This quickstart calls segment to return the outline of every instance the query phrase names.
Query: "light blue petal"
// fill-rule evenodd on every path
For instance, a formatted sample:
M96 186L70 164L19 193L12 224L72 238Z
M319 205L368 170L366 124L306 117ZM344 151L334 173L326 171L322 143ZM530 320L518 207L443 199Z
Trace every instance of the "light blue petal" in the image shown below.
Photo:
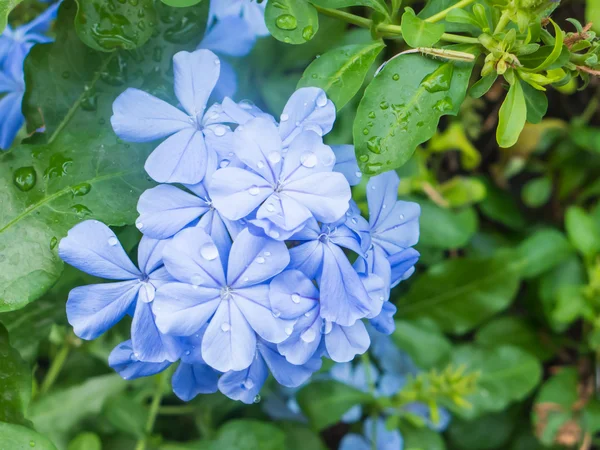
M304 364L316 354L321 343L321 329L323 321L319 316L319 310L317 305L313 309L309 310L302 315L294 326L294 330L288 339L278 345L278 351L289 362L296 365L300 365Z
M219 289L225 285L225 274L218 250L212 238L200 227L183 229L166 245L163 251L163 259L168 271L178 280L190 284Z
M132 323L131 332L131 336L132 344L136 357L145 362L154 362L158 363L166 361L174 362L179 359L182 350L180 342L174 337L164 335L158 330L156 326L151 304L140 301L138 301L136 307Z
M391 335L395 330L395 325L394 316L397 310L396 306L389 301L385 301L383 305L380 313L375 317L370 320L371 325L379 332L387 335Z
M256 335L234 301L223 300L220 304L207 329L202 344L202 354L204 359L211 367L222 372L239 371L249 367L254 358L256 347Z
M270 303L274 313L284 319L298 319L309 311L318 306L319 300L319 292L310 279L303 273L297 270L286 270L274 278L270 284L269 295Z
M128 340L115 347L109 356L108 360L109 366L115 370L120 376L126 380L130 380L154 375L163 371L172 364L167 361L160 363L151 363L139 361L134 355L131 340Z
M394 373L384 373L380 379L378 385L378 393L384 396L393 396L400 392L401 389L406 385L408 376Z
M229 253L231 248L232 242L230 235L229 228L232 227L232 222L226 219L224 220L216 210L212 209L203 215L197 225L202 228L212 237L219 251L219 255L226 261L229 257Z
M132 263L114 233L105 225L95 220L88 220L78 224L70 229L66 237L61 240L58 251L59 255L64 261L82 271L95 276L108 279L119 280L140 279L141 273Z
M256 215L257 219L252 223L264 229L266 234L279 240L284 240L289 238L290 236L303 227L304 223L313 217L311 211L303 205L290 197L284 192L278 193L274 193L269 197L265 201L259 208Z
M295 320L284 320L274 314L269 301L269 289L268 285L264 284L250 287L235 289L232 295L232 299L254 331L261 337L269 342L278 343L282 342L292 333Z
M357 434L352 434L352 433L344 436L340 443L339 450L372 450L371 445L366 441L364 437Z
M351 326L359 319L366 317L371 310L371 300L354 268L350 264L346 256L340 248L332 244L328 244L324 247L323 270L319 283L321 295L321 316L325 319L343 326Z
M367 351L370 344L370 340L369 335L364 325L361 321L356 321L354 325L349 327L344 327L334 324L330 333L325 336L325 344L328 352L332 360L338 362L349 362L357 355L362 354Z
M292 240L307 241L318 240L321 234L322 228L314 217L307 221L304 227L292 236Z
M373 274L360 274L359 276L371 300L371 309L367 317L370 319L379 315L384 304L389 298L389 292L388 285L385 284L383 279L377 275L372 273Z
M396 204L399 182L399 178L395 171L389 171L373 177L369 179L366 190L369 212L369 222L373 230L377 229L390 214L394 205Z
M275 126L277 124L273 116L265 113L252 103L246 100L239 103L234 102L231 98L224 98L222 104L223 113L228 117L224 122L232 122L241 125L245 124L254 118L261 117L271 121Z
M394 287L411 276L414 271L414 267L420 256L419 252L412 248L407 249L394 254L388 258L391 265L391 287Z
M10 147L19 131L24 123L24 118L21 112L21 105L23 97L23 92L15 92L5 95L0 101L0 115L1 119L0 126L0 149L6 150Z
M336 162L333 170L343 174L346 178L351 187L357 185L361 182L362 174L358 166L355 154L355 150L353 145L334 145L331 146L336 158Z
M169 137L156 148L147 159L144 167L147 173L156 181L160 183L172 183L195 184L200 182L204 178L208 163L208 154L202 132L193 128L185 128Z
M266 363L277 382L282 385L288 387L295 387L299 386L308 380L314 372L320 369L322 363L320 357L315 357L309 360L306 364L300 365L295 365L288 362L284 357L280 355L275 345L267 343L263 341L259 341L258 348Z
M281 171L281 178L284 184L294 181L300 180L316 173L331 172L335 164L335 154L331 148L323 143L322 137L312 131L303 131L294 138L285 154L285 157ZM347 185L346 179L343 183Z
M397 201L392 210L385 220L378 222L377 228L373 229L372 234L372 242L382 247L388 255L391 255L416 244L419 238L419 226L420 206L413 202Z
M252 30L257 36L266 36L270 34L265 22L265 14L266 2L259 3L254 1L244 2L242 14L245 20L249 23Z
M207 103L211 93L219 78L220 70L220 60L213 52L204 49L200 49L193 52L182 51L175 54L173 58L174 83L175 94L183 107L189 115L195 118L199 122L206 108Z
M212 317L220 303L220 289L210 288L181 283L167 283L157 290L153 306L158 329L163 333L178 336L191 336Z
M341 418L342 423L353 423L357 422L362 419L363 410L361 405L355 405L345 412Z
M273 187L265 179L258 175L247 170L236 168L225 168L216 171L210 180L209 191L215 207L223 217L232 220L238 220L248 216L254 210L267 198L274 192Z
M238 86L237 75L233 66L226 61L222 59L221 66L220 77L213 91L213 97L218 100L222 99L226 97L231 97L235 95L237 91Z
M201 394L209 394L217 391L218 376L218 372L207 365L203 364L187 364L182 362L179 365L172 378L172 383L173 391L177 397L184 401L189 401Z
M365 435L369 441L373 441L373 431L375 431L376 440L375 441L377 450L400 450L404 449L403 438L398 430L387 430L384 419L380 418L374 423L373 419L369 418L365 420L364 427Z
M193 128L193 124L187 114L159 99L143 91L133 88L128 88L113 101L113 114L111 118L111 124L117 136L126 141L133 142L148 142L168 136L186 128Z
M239 371L229 372L223 375L219 380L219 389L223 394L232 399L241 401L247 404L252 404L255 398L259 393L267 378L269 373L266 365L262 357L257 355L250 366L246 369Z
M285 146L289 145L296 136L305 130L313 131L322 136L331 131L336 115L335 106L327 97L325 93L322 89L313 87L299 88L290 98L287 103L280 118L279 132Z
M356 253L361 257L363 251L361 243L358 238L358 234L345 225L341 225L334 228L329 234L329 240L333 243L341 247L343 247ZM328 231L332 228L328 226L324 229Z
M242 9L243 3L247 0L212 0L210 3L210 7L209 16L212 20L217 19L222 19L229 16L240 16L242 13Z
M145 191L139 198L137 209L140 215L136 222L145 235L157 239L166 239L174 235L188 225L195 221L209 210L209 206L206 201L171 185L159 185Z
M287 183L281 192L292 198L310 210L318 221L325 223L331 223L336 221L343 217L348 208L351 197L351 192L350 187L342 174L334 172L330 173L315 173L304 178Z
M195 364L197 363L206 364L202 356L201 349L202 340L208 325L204 324L197 332L189 336L180 338L183 351L180 358L183 363L190 364Z
M264 117L257 117L238 127L234 134L234 151L239 159L274 186L279 178L283 161L282 143L275 124L270 120Z
M318 274L322 272L324 256L324 244L317 240L313 240L290 249L290 268L299 270L312 280L316 278Z
M253 235L248 230L244 230L237 237L232 246L229 258L227 278L228 285L236 289L255 285L268 280L278 274L289 264L290 258L289 253L285 244L267 237Z
M167 241L165 240L154 239L143 235L138 247L138 262L141 272L147 276L151 274L163 265L162 254Z
M256 41L256 37L245 20L238 16L224 17L208 30L198 47L210 50L218 54L236 57L242 57L248 55L252 49Z
M79 337L86 340L92 340L100 336L123 318L132 304L136 300L141 283L136 280L113 283L88 285L77 287L71 290L68 297L66 308L68 320L73 327L75 334Z

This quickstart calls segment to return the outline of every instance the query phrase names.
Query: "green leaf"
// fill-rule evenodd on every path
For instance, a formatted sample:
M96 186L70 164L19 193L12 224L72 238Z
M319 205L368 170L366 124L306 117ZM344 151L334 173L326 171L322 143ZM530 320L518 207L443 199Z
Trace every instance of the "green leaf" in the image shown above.
M542 229L534 233L521 243L517 251L517 258L515 265L518 270L522 278L532 278L538 276L564 261L573 254L573 250L569 243L563 234L556 230L550 229Z
M87 417L99 414L106 399L123 392L127 385L119 375L111 374L91 378L79 385L55 391L42 397L31 405L27 416L33 423L36 429L52 438L55 443L64 447L61 443L65 442L66 436L75 425Z
M413 9L407 6L401 20L402 35L408 45L413 48L422 47L431 47L439 41L445 31L445 27L443 24L426 22L423 20L417 17Z
M115 428L126 434L139 438L144 436L148 413L145 407L139 403L134 398L127 396L120 395L118 396L109 398L104 404L102 414Z
M486 198L478 205L482 213L489 218L506 226L514 230L522 230L526 225L526 221L516 202L510 193L498 187L489 180L481 178L486 187Z
M576 206L571 206L567 211L565 217L565 227L569 240L573 245L582 255L590 257L600 252L600 229L594 219L581 208Z
M385 15L389 15L388 10L384 0L309 0L312 4L323 7L328 8L338 9L353 6L366 6L371 8Z
M53 443L45 437L35 431L20 425L9 424L0 422L0 434L1 440L0 444L2 449L11 450L57 450Z
M102 443L98 435L88 432L77 434L77 436L69 443L67 450L102 450Z
M510 403L521 400L531 393L540 381L542 374L541 365L535 357L518 348L510 346L502 346L491 349L487 348L479 348L472 345L464 345L453 352L452 359L453 365L464 366L468 372L480 372L475 393L466 398L474 407L469 410L461 410L463 416L467 418L473 418L485 412L495 412L504 410Z
M499 111L499 120L496 134L496 138L499 145L504 148L510 147L515 144L525 124L527 116L527 108L524 94L522 86L518 79L510 86L508 93Z
M593 24L592 28L596 33L600 32L600 1L596 0L588 0L585 4L585 18L586 22Z
M418 367L422 369L427 369L441 366L449 356L452 346L450 342L437 328L435 323L425 320L417 321L397 320L395 330L392 335L392 339L398 347L408 354Z
M529 323L524 319L516 317L506 316L491 320L476 332L475 340L479 345L487 347L493 347L505 345L512 345L530 353L538 359L542 360L546 360L554 355L553 346L549 345L548 338L544 339L534 328L532 324Z
M542 206L548 202L552 193L552 179L547 176L531 179L523 186L522 195L523 202L528 206L532 208L537 208Z
M285 434L279 429L273 425L255 420L246 420L233 420L228 422L220 428L216 438L211 444L210 448L216 450L280 450L285 448Z
M544 60L535 67L531 68L525 67L520 70L536 73L549 69L559 58L563 52L564 33L558 25L551 19L549 19L553 26L555 31L555 41L551 51L544 59ZM545 47L541 47L539 51L532 54L535 55ZM523 58L527 61L528 58ZM524 65L523 61L521 61Z
M451 62L436 61L417 54L403 54L390 60L368 86L358 108L353 131L358 162L363 173L370 175L381 173L402 166L413 154L417 146L430 138L435 133L440 116L448 114L456 115L465 96L472 65L460 64L455 65Z
M361 87L370 68L378 55L385 46L380 40L368 44L348 45L331 50L317 58L306 68L301 79L298 84L298 88L310 86L318 87L327 92L328 96L334 103L338 111L351 100Z
M0 422L4 422L21 425L28 425L28 421L24 417L24 413L31 398L32 382L31 375L31 371L26 365L17 351L10 345L8 333L4 327L0 325Z
M204 0L160 0L164 3L169 6L176 7L188 7L193 6L203 1Z
M297 395L297 401L302 411L307 417L313 428L321 430L330 426L338 422L343 415L353 406L370 402L372 398L369 394L352 387L336 381L315 381L306 386L299 391Z
M278 0L268 2L265 11L265 21L268 29L274 38L280 41L290 44L303 44L312 39L318 30L319 26L318 14L314 6L313 6L305 0Z
M0 0L0 34L3 32L7 24L7 20L9 13L17 6L24 0Z
M433 202L419 199L418 202L421 207L420 234L419 245L425 247L431 247L441 249L452 249L464 247L478 229L478 220L476 212L473 208L465 208L458 212L450 209L439 206Z
M403 450L446 450L446 446L443 439L440 434L426 427L418 428L402 422L400 430L404 441L404 446Z
M486 197L486 189L484 184L479 179L472 177L457 176L439 185L438 190L443 197L448 203L450 207L457 208L480 202Z
M534 124L540 123L546 114L548 107L548 100L545 93L534 88L529 84L521 80L519 80L523 89L527 110L527 122Z
M141 46L149 40L153 33L158 20L153 0L145 0L108 2L104 0L77 0L78 10L75 22L76 31L83 42L90 47L99 51L110 52L119 49L132 50Z
M285 449L288 450L326 450L326 449L318 434L314 432L304 425L294 422L284 422L279 424L280 428L284 431L286 436Z
M491 88L497 79L498 75L495 71L483 77L473 84L469 90L469 95L473 98L479 98L486 94Z
M516 427L516 422L519 418L513 413L515 412L510 410L491 414L486 414L473 420L466 420L458 418L452 421L448 430L448 436L454 450L495 450L506 449L512 434Z
M511 265L513 258L511 253L507 254L502 253L492 258L468 258L448 260L433 266L413 283L408 293L401 298L398 307L398 317L411 319L428 318L432 320L445 332L455 334L464 334L510 305L517 292L519 284L518 274Z

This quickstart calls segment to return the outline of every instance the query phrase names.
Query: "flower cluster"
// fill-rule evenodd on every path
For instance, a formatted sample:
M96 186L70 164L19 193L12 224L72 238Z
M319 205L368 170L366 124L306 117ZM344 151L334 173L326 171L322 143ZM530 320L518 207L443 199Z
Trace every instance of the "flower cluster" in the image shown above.
M108 362L126 379L158 373L179 360L173 379L173 391L183 400L218 390L231 398L252 403L270 372L282 386L298 386L320 368L323 355L337 362L347 362L368 349L371 341L363 320L368 319L378 332L392 333L395 308L389 301L390 288L409 276L419 255L413 248L418 239L419 205L397 200L398 178L393 171L370 179L366 185L370 220L363 218L351 197L351 186L362 179L350 146L331 148L323 143L323 136L333 128L336 108L320 88L301 88L291 96L278 121L248 102L236 103L228 98L207 108L207 103L220 74L220 61L213 52L203 49L179 53L174 56L175 94L182 108L177 108L140 90L128 89L115 100L111 121L116 134L126 141L143 142L166 138L150 155L145 166L148 174L160 184L140 195L137 228L144 234L138 248L138 267L132 263L113 232L100 222L88 221L76 225L60 243L59 254L66 262L86 272L117 282L75 288L69 295L66 313L78 337L95 339L127 315L132 316L131 340L118 345Z

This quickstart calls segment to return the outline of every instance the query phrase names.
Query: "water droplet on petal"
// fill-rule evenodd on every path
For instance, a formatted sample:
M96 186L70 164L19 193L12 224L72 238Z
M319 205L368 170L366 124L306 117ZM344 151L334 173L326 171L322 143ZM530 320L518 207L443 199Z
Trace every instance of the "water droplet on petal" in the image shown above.
M354 216L351 220L352 223L356 225L357 224L357 220Z
M297 304L300 303L300 296L297 294L292 294L291 298L293 303Z
M254 196L258 195L260 191L258 187L255 184L248 189L248 193L253 196Z
M188 356L192 353L188 350L186 350L185 353L185 355L189 355Z
M277 239L280 237L280 233L276 230L272 230L269 234L272 238Z
M229 323L225 322L221 324L221 330L224 332L228 332L231 328Z
M323 92L321 92L317 98L316 101L316 105L319 107L324 107L327 103L327 97L325 93Z
M270 212L274 212L275 210L275 208L273 204L269 203L268 205L267 203L266 209Z
M203 278L201 275L197 274L196 274L191 277L191 283L195 286L202 284Z
M404 220L405 218L404 214L401 214L399 218L401 219L399 220Z
M219 168L224 168L229 166L230 162L229 160L225 159L221 161L219 165L221 167Z
M224 126L218 125L214 130L214 134L219 137L224 135L226 133L226 129Z
M359 178L362 177L362 172L358 171L356 173L355 171L355 176Z
M118 244L118 240L117 238L113 236L108 239L108 245L111 246L116 246Z
M309 317L311 316L311 313L309 312L307 312L303 315L308 318Z
M286 122L289 118L289 115L287 114L282 114L280 118L281 123L282 122Z
M314 152L306 152L301 155L300 160L302 165L308 168L311 168L316 166L317 162L317 158Z
M261 399L261 396L257 394L254 398L253 401L255 404L260 403Z
M201 247L200 252L202 257L207 260L211 261L217 258L218 256L218 250L216 246L212 243L206 243Z
M333 326L331 322L324 320L321 326L321 333L324 334L329 334L331 331Z
M265 257L267 257L271 256L271 252L267 251L266 251L263 253Z
M243 387L248 390L252 389L254 387L254 383L251 379L247 378L243 383Z
M257 167L260 169L262 169L264 166L264 162L262 161L258 161L257 163Z
M143 223L138 221L137 223L136 221L136 227L140 230L144 227Z
M278 318L281 316L281 312L277 310L273 309L275 310L272 310L272 313L273 317Z
M260 256L258 257L257 257L255 261L259 264L264 264L265 262L265 258Z
M293 327L289 326L284 329L285 333L289 336L293 333Z
M271 163L275 164L281 161L281 155L278 151L274 151L270 153L269 152L268 158Z
M309 343L313 342L316 338L316 334L312 328L309 328L301 334L301 338L304 342Z

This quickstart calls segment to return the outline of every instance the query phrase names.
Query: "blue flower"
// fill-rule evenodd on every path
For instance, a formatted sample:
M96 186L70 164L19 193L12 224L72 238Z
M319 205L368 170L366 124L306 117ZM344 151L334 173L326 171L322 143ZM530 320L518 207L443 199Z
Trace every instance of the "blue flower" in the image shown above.
M225 168L216 171L211 180L209 188L215 206L221 215L231 220L240 220L256 210L256 219L251 222L275 239L286 239L303 228L308 220L314 218L320 221L330 223L339 220L346 212L351 195L350 187L343 175L332 171L335 163L335 155L330 147L323 144L321 136L315 132L303 129L302 122L292 132L295 136L287 148L283 144L279 129L267 118L258 117L237 128L234 134L235 155L248 167L244 168ZM325 98L324 108L328 104Z
M177 339L160 333L156 326L152 309L152 303L155 297L156 288L171 278L163 266L161 255L165 242L143 237L138 248L139 270L131 261L115 235L106 225L94 220L87 220L73 227L59 245L59 255L64 261L89 274L102 278L120 281L115 283L94 284L74 288L69 294L67 305L67 317L75 332L80 338L88 340L95 339L116 324L128 313L133 315L131 330L132 345L136 359L146 362L161 363L165 361L177 361L180 353L180 345Z
M278 345L279 352L289 361L294 364L303 364L315 355L320 355L324 349L332 360L339 362L346 362L351 360L358 354L364 353L370 345L370 338L362 321L357 320L350 326L342 326L322 318L322 301L317 288L308 277L298 270L287 270L273 279L271 283L269 295L274 314L284 319L296 321L293 332L288 339Z
M364 435L360 435L352 433L345 435L340 444L340 450L402 450L404 445L402 436L398 430L387 430L384 418L379 417L375 420L370 418L365 420L364 427Z
M367 317L375 317L380 311L385 298L383 291L373 298L364 282L368 279L359 275L348 259L342 248L346 248L361 256L362 250L357 234L347 226L343 224L338 225L325 223L319 226L315 219L311 219L303 230L293 235L291 239L304 242L290 250L291 261L290 268L297 269L306 274L309 279L317 279L320 289L320 314L323 319L344 326L353 326L357 320ZM382 281L376 276L370 278L370 282L374 283L370 290L377 293L377 288L383 288Z
M160 363L156 363L140 361L135 355L133 350L132 341L128 340L120 344L112 350L108 358L109 366L122 376L123 379L130 380L142 377L146 377L154 375L163 371L171 365L171 361L165 361Z
M223 20L232 17L241 17L255 36L265 36L269 34L268 30L265 23L264 14L267 0L260 2L253 0L211 0L209 14L209 26L216 20Z
M254 358L257 340L256 334L269 342L278 343L286 339L293 330L293 322L280 319L273 314L268 297L269 287L267 282L289 264L289 254L285 244L265 237L254 236L246 229L239 234L231 246L228 240L217 240L218 236L211 238L201 227L186 229L177 234L165 247L163 254L165 265L170 273L179 282L165 284L158 290L154 306L157 317L157 325L162 332L177 336L189 336L209 321L201 346L203 359L212 367L222 372L243 370L250 366Z
M218 141L230 132L229 128L221 124L220 107L211 108L205 113L207 102L220 75L220 61L214 53L201 49L191 53L182 51L174 55L173 61L175 84L175 93L184 110L180 110L161 100L143 91L130 87L114 101L111 122L115 133L123 140L133 142L146 142L167 137L152 153L146 161L145 168L148 174L158 183L174 183L197 184L204 178L205 174L216 167L218 156L215 147L219 146Z

